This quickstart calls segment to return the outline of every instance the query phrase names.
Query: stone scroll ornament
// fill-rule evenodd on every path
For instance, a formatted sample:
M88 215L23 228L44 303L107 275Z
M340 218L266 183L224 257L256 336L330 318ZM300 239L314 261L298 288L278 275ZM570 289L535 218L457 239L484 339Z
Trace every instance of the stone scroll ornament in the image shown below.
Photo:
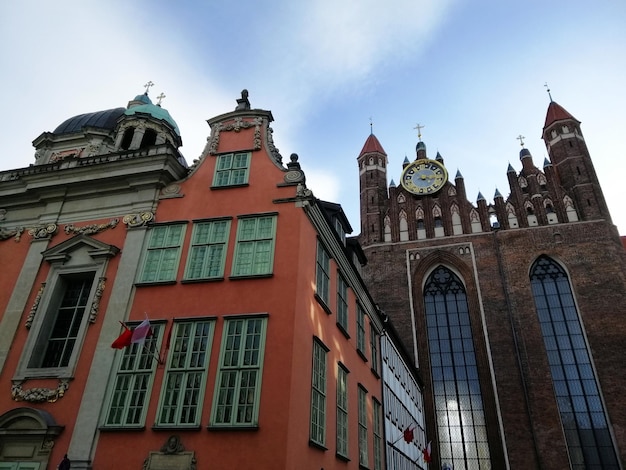
M24 381L15 381L11 388L11 394L14 401L24 401L32 403L41 403L45 402L54 403L60 398L62 398L69 387L69 381L66 379L60 381L56 389L44 388L43 387L27 389L22 388Z
M124 216L122 220L124 224L128 226L128 228L133 228L137 227L144 226L150 222L154 219L154 213L147 211L142 213L130 214Z

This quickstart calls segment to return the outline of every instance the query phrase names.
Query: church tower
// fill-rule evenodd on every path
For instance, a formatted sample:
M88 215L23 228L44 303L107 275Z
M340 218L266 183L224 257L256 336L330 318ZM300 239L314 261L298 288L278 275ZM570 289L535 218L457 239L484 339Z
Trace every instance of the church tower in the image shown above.
M370 244L383 241L383 218L388 205L387 180L387 155L375 135L371 133L367 139L357 159L359 167L360 193L361 235L365 243Z
M548 108L542 136L562 187L572 198L582 220L591 220L604 219L610 222L611 218L593 164L580 128L580 122L561 106L552 100Z

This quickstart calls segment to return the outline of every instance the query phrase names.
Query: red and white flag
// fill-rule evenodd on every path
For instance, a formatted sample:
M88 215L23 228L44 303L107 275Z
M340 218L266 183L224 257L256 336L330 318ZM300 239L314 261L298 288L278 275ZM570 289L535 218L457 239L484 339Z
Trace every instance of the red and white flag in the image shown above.
M122 324L124 330L121 334L111 345L112 348L119 349L123 349L131 344L132 335L132 331L126 325Z
M426 463L430 463L432 459L431 456L431 441L429 441L429 442L422 452L423 452L423 456L424 460Z
M151 326L149 321L147 318L135 328L132 333L132 337L130 343L132 344L136 343L143 344L151 332Z

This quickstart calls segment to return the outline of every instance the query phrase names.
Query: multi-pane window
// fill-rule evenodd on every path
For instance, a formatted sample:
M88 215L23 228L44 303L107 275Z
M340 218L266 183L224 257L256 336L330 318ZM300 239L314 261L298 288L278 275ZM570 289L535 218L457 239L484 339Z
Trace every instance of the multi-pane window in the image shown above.
M359 465L367 467L368 465L368 446L367 423L367 391L359 384L358 391L358 435L359 457Z
M374 470L382 470L383 466L383 452L382 445L383 441L382 436L382 405L375 399L373 399L373 430Z
M365 318L365 311L361 306L357 304L357 350L361 352L364 356L366 351L366 341Z
M94 272L86 275L61 277L59 285L59 295L56 299L58 303L51 304L49 313L46 317L47 324L41 330L28 366L30 368L52 368L67 367L70 362L87 306L94 278Z
M336 408L337 406L336 438L337 454L344 457L348 457L348 430L349 426L348 419L348 386L347 382L348 378L348 371L340 364L338 364L337 371L337 391Z
M323 446L325 445L326 411L326 399L327 363L326 365L327 350L325 346L316 339L313 343L312 391L311 396L311 409L310 438L311 442Z
M379 372L379 335L375 328L370 324L370 339L371 361L371 367L374 372L378 374Z
M553 384L568 448L571 468L576 470L591 469L618 469L619 466L598 384L591 361L590 351L587 345L567 274L563 268L552 259L542 255L532 266L530 277L532 290L553 380Z
M234 257L232 271L232 276L243 276L266 275L272 273L276 225L276 216L272 215L267 216L247 217L240 218L238 222L237 241Z
M316 262L316 293L321 300L327 305L329 305L329 297L330 293L329 289L330 281L330 257L320 240L318 240Z
M347 334L348 328L348 289L347 284L343 276L338 272L337 281L337 322Z
M153 282L172 281L176 280L178 264L185 226L181 224L176 225L167 225L155 226L150 232L149 239L144 257L142 268L138 280L140 282Z
M245 318L227 319L225 323L221 347L212 416L212 424L216 426L257 426L258 422L261 382L267 320L266 316Z
M136 343L126 347L122 353L114 380L109 404L104 424L106 426L143 427L148 405L147 401L149 397L157 364L158 350L157 345L160 340L162 328L160 324L151 324L152 334L148 337L143 345Z
M227 242L228 240L230 225L230 220L216 220L195 223L193 230L191 244L188 257L185 275L185 279L202 279L219 278L223 276Z
M197 426L199 423L206 381L206 377L212 341L214 321L210 320L176 322L173 326L172 336L170 340L170 347L159 407L157 425L162 426Z
M450 270L440 265L427 279L424 289L424 296L427 330L439 441L439 452L441 461L450 463L455 468L491 468L484 409L480 386L476 356L470 322L469 308L465 289L460 279Z
M250 157L250 153L232 153L230 154L219 155L217 158L216 169L213 182L213 186L219 186L217 187L239 185L248 183Z

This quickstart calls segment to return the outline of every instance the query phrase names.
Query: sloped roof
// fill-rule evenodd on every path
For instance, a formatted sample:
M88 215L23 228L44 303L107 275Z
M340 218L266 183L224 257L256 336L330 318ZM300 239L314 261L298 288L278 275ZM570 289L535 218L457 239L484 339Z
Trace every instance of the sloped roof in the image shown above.
M387 155L382 146L374 134L370 134L367 139L359 155L360 156L364 155L364 154L376 152L381 153L386 156Z
M557 102L551 101L548 108L545 121L544 128L545 129L556 121L570 119L580 122L561 106Z

